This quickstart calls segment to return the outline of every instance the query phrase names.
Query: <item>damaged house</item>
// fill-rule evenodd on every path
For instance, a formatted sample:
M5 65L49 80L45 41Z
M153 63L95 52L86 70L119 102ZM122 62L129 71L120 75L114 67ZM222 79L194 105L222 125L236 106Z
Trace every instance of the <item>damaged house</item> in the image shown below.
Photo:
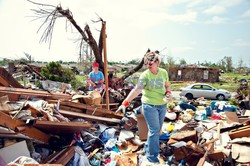
M207 67L203 66L191 65L187 65L189 66L174 67L170 67L169 70L169 79L172 81L188 81L205 82L219 82L220 70L217 68Z

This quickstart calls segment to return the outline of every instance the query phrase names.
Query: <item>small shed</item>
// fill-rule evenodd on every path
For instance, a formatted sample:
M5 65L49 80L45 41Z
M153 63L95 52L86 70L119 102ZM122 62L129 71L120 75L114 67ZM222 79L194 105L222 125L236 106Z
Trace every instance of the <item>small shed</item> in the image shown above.
M169 67L169 77L170 81L188 81L205 82L219 82L220 70L219 68L215 68L202 66L193 65L189 65L187 66L173 67Z

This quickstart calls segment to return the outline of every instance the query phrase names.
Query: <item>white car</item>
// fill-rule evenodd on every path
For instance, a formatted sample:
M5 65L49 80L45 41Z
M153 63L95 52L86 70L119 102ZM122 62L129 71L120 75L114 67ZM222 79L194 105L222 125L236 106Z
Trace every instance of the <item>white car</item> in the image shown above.
M180 96L184 96L188 99L199 98L199 97L203 97L207 99L227 100L232 97L230 92L226 90L220 89L215 88L208 84L201 83L197 83L188 86L182 89L181 90Z

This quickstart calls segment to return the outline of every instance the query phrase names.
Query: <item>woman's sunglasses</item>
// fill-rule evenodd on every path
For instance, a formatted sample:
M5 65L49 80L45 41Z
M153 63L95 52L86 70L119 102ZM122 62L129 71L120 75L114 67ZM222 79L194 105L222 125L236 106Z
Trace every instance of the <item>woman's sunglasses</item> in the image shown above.
M150 63L158 61L157 57L156 59L155 56L150 56L149 58L148 56L145 64L146 65Z

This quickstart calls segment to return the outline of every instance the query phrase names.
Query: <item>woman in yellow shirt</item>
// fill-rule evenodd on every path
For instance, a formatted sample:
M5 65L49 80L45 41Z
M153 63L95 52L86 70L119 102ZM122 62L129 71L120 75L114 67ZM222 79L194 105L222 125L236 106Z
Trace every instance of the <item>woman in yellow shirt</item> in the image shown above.
M136 88L132 90L122 104L117 111L121 111L125 112L125 110L129 103L141 93L142 93L142 99L141 97L143 113L149 130L146 145L145 143L146 155L148 161L155 163L159 163L158 155L160 150L159 139L160 133L165 116L166 112L166 103L163 99L166 95L171 94L168 73L166 70L158 67L160 63L158 53L154 52L148 52L144 57L144 63L147 67L147 70L142 73L138 81Z

